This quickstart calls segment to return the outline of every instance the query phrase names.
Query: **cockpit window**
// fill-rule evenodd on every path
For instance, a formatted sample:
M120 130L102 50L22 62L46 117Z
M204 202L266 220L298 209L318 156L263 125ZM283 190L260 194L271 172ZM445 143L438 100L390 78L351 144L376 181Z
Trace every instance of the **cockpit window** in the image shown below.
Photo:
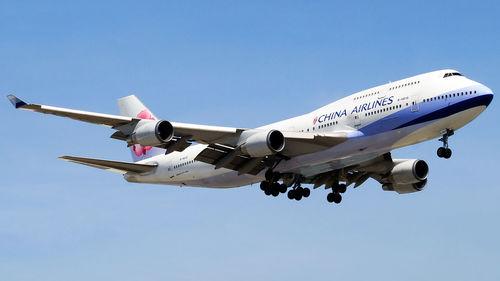
M452 76L463 76L463 75L457 72L452 72L454 73L446 73L443 78L446 78Z

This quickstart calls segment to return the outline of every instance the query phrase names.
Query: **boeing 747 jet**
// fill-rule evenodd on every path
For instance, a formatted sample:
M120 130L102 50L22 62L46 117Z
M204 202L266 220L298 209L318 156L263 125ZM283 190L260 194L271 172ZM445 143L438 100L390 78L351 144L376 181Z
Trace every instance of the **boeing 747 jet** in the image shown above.
M358 187L371 177L379 182L384 190L402 194L420 191L426 186L429 168L425 161L417 159L392 159L391 150L438 138L443 143L437 150L437 157L448 159L453 155L448 142L450 136L477 117L489 105L494 96L491 89L464 76L456 70L446 69L423 74L378 86L353 94L306 114L253 129L212 126L172 122L158 119L134 94L118 100L120 116L27 103L13 95L7 96L15 108L60 116L109 127L116 131L110 137L127 142L132 154L133 162L127 162L68 156L60 157L61 159L123 174L125 180L130 182L214 188L228 188L260 183L260 187L266 195L276 196L286 192L289 199L300 200L310 195L310 188L302 186L306 184L314 188L323 187L332 191L327 196L328 202L340 203L348 186Z

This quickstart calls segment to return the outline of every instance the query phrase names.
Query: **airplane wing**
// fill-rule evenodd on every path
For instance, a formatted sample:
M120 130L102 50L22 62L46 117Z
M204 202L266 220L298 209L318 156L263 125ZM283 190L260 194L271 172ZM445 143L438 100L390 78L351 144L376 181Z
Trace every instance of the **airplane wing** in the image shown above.
M325 189L331 188L340 181L344 181L346 186L354 184L353 188L360 186L367 180L371 178L377 181L382 185L382 189L388 191L394 191L400 194L410 193L423 190L427 184L428 166L423 160L415 159L393 159L390 152L376 156L370 159L351 166L344 167L344 168L322 173L304 178L303 182L314 184L314 189L324 185Z
M8 98L15 108L25 110L65 117L81 121L95 124L113 128L119 130L110 137L117 139L125 140L131 128L138 124L142 119L122 116L105 114L64 108L37 104L30 104L13 95L7 95ZM175 133L175 137L171 143L158 145L158 147L165 148L177 142L176 146L181 148L177 151L181 151L188 146L182 145L179 140L189 140L207 144L222 139L231 137L239 131L243 131L243 129L231 128L231 127L211 126L171 122ZM169 149L174 152L177 149Z
M274 155L268 155L260 157L252 157L240 152L239 147L242 142L242 136L250 131L258 131L258 129L253 130L240 128L212 126L173 122L168 122L173 128L173 137L166 142L146 145L159 147L167 149L167 153L175 151L182 151L193 142L208 144L207 148L199 154L196 160L216 165L216 169L222 167L239 171L241 173L247 173L256 174L266 167L272 166L277 161L305 154L321 151L344 142L348 139L348 132L324 133L282 132L286 144L282 151ZM159 122L151 120L77 110L37 104L30 104L13 95L7 95L8 98L15 108L25 110L54 115L109 127L118 130L110 137L126 141L130 145L135 144L130 142L130 137L141 122Z
M17 110L18 109L27 110L46 114L50 114L73 119L86 122L105 126L110 127L116 127L128 124L134 121L135 118L120 116L97 113L77 110L63 108L44 105L34 104L29 104L25 102L17 97L13 95L8 95L7 97Z
M152 171L157 168L157 164L141 164L129 162L125 162L108 160L89 158L78 157L70 156L63 156L58 158L60 159L75 163L80 164L111 171L123 174L130 173L143 173Z

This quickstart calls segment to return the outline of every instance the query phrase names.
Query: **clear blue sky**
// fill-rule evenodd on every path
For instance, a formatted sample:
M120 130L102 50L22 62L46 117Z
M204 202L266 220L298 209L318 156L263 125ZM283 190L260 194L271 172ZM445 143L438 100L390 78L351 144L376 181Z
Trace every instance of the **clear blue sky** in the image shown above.
M372 179L356 190L349 189L340 206L327 203L325 190L315 190L307 200L291 201L283 197L267 197L255 186L225 190L132 184L124 181L120 175L57 160L56 156L73 155L130 161L130 155L123 143L108 138L113 130L56 117L14 110L6 98L0 103L3 132L0 139L3 158L0 192L0 279L5 280L414 280L498 280L500 253L500 187L497 178L499 167L498 96L480 117L450 138L454 153L451 161L436 158L437 140L392 152L395 158L419 158L427 160L431 169L427 190L406 196L384 191ZM117 114L116 99L134 92L158 116L167 120L251 128L304 113L354 92L392 80L444 68L454 68L498 92L500 88L500 5L498 1L399 1L379 3L372 1L136 1L1 1L0 6L0 94L14 93L32 102Z

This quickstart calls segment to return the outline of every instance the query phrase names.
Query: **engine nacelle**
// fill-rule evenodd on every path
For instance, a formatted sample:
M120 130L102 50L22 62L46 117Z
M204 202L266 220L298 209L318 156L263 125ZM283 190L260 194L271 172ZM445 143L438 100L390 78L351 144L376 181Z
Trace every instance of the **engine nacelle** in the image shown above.
M244 142L240 147L242 152L252 157L262 157L274 154L279 152L283 150L285 146L285 139L283 135L280 131L276 130L270 130L266 131L257 131L246 138Z
M157 146L169 142L173 138L174 134L174 130L172 125L170 122L163 120L158 121L154 120L141 120L131 134L129 138L128 142L134 144L139 144L143 146Z
M396 163L391 172L390 178L392 183L399 185L408 184L418 183L427 179L428 174L429 170L427 163L425 161L416 159L395 159L393 163Z
M413 192L422 191L425 187L427 183L427 179L424 180L416 183L408 184L392 184L394 183L385 184L382 186L383 190L388 191L395 191L400 194L413 193Z

